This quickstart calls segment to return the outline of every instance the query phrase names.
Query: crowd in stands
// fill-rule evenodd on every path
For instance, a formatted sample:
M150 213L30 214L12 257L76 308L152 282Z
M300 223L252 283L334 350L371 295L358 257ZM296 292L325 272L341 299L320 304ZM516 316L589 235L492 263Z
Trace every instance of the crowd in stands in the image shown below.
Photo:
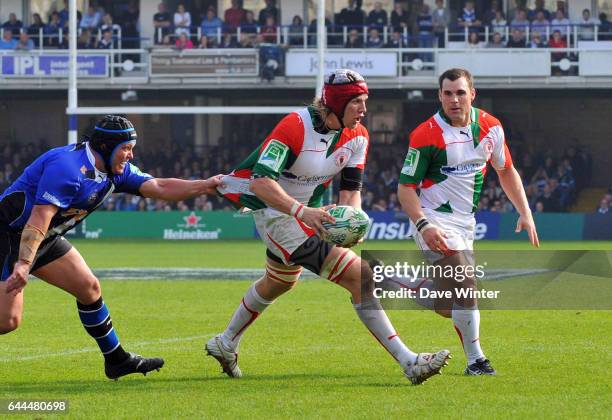
M398 1L389 14L379 1L367 12L361 9L361 0L348 0L346 7L325 22L328 32L328 45L335 47L360 48L403 47L444 47L447 41L465 41L466 46L472 48L565 48L572 43L574 29L578 40L612 40L612 24L604 12L592 17L591 9L584 9L581 15L570 20L565 1L559 0L555 11L544 8L544 0L535 0L535 8L527 9L525 0L517 0L506 16L499 0L490 0L490 8L477 11L474 0L466 0L461 10L450 10L443 0L436 0L433 11L424 1L408 2L409 11ZM316 18L308 23L299 15L294 16L291 24L283 28L280 24L280 13L275 0L265 0L266 5L259 12L245 9L241 0L232 0L231 7L224 11L221 17L213 5L203 10L190 10L180 3L175 11L169 11L165 3L160 3L151 23L139 22L138 2L131 2L116 19L93 1L84 13L78 12L79 48L116 48L119 40L128 40L121 45L125 48L138 47L140 38L139 24L151 24L155 30L153 43L164 47L189 48L218 48L253 47L264 43L298 45L315 45ZM1 28L3 33L0 49L29 49L41 46L67 48L68 8L66 0L64 8L59 11L52 10L45 18L35 12L26 26L13 12Z
M556 155L552 151L537 153L522 151L520 140L514 145L510 141L512 154L523 180L530 206L534 212L567 212L581 190L591 184L592 159L588 151L577 146L573 146ZM249 145L220 138L219 146L210 146L199 148L172 143L171 147L139 148L133 163L154 177L177 177L187 179L202 179L221 173L227 174L250 153L255 144ZM364 209L376 211L401 211L396 194L399 174L403 163L399 157L406 154L405 139L398 138L393 144L378 144L370 150L365 172L362 195ZM232 210L228 202L219 197L203 197L183 202L174 203L123 194L114 194L104 205L105 210L146 211L193 210ZM0 149L0 192L20 175L24 168L50 146L42 142L35 144L8 144ZM490 169L486 175L478 209L498 212L513 212L513 207L501 188L495 171ZM612 187L603 198L597 211L603 214L612 204ZM330 198L337 203L337 195ZM337 184L334 189L337 193Z

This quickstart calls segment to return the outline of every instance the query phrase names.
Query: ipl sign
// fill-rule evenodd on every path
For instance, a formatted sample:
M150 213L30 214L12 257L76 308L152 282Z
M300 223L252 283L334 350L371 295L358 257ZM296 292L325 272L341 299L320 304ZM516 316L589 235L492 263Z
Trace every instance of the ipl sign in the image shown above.
M17 53L2 55L1 60L1 75L5 77L59 77L63 78L68 77L69 69L69 57L66 53L61 55L55 54L28 54ZM77 57L77 69L79 77L108 77L108 55L102 54L98 55L86 55Z

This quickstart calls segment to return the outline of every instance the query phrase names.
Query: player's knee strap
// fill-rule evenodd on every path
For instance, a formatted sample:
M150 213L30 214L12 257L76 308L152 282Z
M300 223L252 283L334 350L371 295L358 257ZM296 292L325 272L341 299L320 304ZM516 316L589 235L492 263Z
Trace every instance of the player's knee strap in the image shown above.
M268 261L266 264L266 276L273 281L287 285L294 285L298 280L302 270L301 266L299 267L281 268L277 266L271 265Z
M333 282L337 283L340 279L342 275L353 263L357 261L359 257L351 249L337 248L341 251L334 257L330 258L324 265L320 274L324 277Z

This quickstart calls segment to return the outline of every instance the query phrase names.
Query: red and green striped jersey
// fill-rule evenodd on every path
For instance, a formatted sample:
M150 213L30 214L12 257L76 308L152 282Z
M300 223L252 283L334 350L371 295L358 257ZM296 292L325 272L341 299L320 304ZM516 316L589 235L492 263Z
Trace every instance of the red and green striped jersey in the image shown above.
M334 177L345 167L357 167L363 169L366 161L369 142L368 130L361 123L355 128L321 134L315 130L317 115L313 107L307 107L285 116L261 145L257 148L229 175L224 177L219 192L238 207L245 207L255 210L268 207L249 190L249 183L252 178L265 176L277 181L287 194L309 207L321 207L323 194L332 182Z
M470 118L471 123L465 127L453 127L447 117L440 111L416 128L410 135L408 152L401 173L399 183L414 188L420 188L420 198L423 207L442 212L468 215L476 210L488 162L497 170L512 167L512 161L499 120L485 111L472 107Z

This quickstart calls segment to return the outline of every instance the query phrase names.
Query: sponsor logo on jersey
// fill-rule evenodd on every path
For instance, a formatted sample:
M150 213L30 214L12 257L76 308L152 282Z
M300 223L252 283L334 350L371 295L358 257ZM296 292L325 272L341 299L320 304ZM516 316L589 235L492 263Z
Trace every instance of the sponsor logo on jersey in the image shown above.
M308 176L302 175L298 176L288 171L283 171L281 175L290 182L298 184L307 185L318 185L334 177L335 175Z
M88 198L88 203L91 204L95 202L98 197L98 196L97 192L93 192Z
M265 166L269 168L275 172L279 172L287 154L289 149L289 147L277 140L271 140L267 145L262 153L259 158L258 164Z
M42 197L43 198L52 204L58 207L62 207L61 206L60 200L55 197L55 196L48 192L45 192Z
M420 150L410 147L407 154L401 173L410 176L414 176L417 168L420 155Z
M481 163L475 163L471 164L464 164L453 166L442 166L440 170L443 174L450 175L468 175L476 173L481 172L485 165Z

